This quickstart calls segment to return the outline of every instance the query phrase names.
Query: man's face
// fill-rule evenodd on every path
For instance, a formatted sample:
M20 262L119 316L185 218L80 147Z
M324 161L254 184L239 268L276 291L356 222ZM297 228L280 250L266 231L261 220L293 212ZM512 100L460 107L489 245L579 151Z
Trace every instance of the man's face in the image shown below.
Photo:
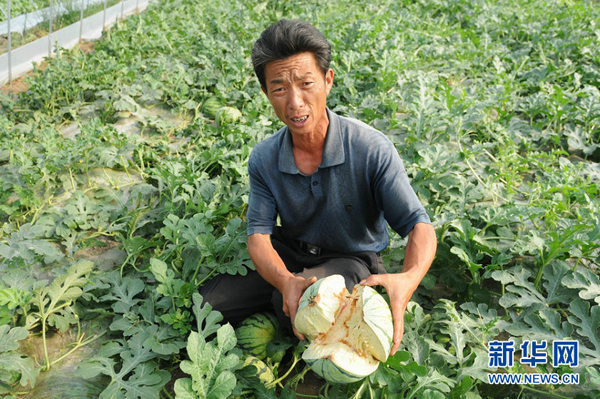
M322 127L328 127L328 121L326 111L326 98L329 93L333 83L333 70L329 69L325 76L318 66L315 56L309 52L304 52L285 59L271 62L267 64L265 70L266 86L263 90L269 99L279 119L286 124L292 133L298 135L310 135Z

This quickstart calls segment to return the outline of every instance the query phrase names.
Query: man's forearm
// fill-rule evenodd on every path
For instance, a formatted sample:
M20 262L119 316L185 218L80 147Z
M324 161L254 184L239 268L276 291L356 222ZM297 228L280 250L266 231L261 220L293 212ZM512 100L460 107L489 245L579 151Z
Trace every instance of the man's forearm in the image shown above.
M293 278L292 273L288 271L283 261L273 247L270 239L270 235L266 234L253 234L248 237L248 251L256 269L263 278L281 292L283 292L283 288L290 278Z
M405 252L404 262L402 272L411 276L411 280L415 282L415 290L429 269L434 258L437 248L437 239L435 231L432 225L425 223L417 223L409 234L409 237Z

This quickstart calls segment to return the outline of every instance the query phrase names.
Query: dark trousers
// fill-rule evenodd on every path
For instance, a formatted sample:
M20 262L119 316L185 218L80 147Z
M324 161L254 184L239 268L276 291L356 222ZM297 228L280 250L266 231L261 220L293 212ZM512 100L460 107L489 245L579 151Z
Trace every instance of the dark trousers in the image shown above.
M200 288L200 293L205 301L224 315L224 322L229 322L235 327L243 320L253 314L264 311L271 311L276 314L282 327L291 330L291 320L282 312L283 302L281 293L262 278L258 272L249 270L247 276L237 275L221 274L212 279L204 286ZM339 274L344 276L348 290L351 291L355 284L372 274L386 273L381 255L373 252L362 252L347 254L324 250L317 255L311 254L301 248L298 242L283 236L280 229L276 229L271 238L273 246L290 272L308 279L314 275L319 279L334 274Z

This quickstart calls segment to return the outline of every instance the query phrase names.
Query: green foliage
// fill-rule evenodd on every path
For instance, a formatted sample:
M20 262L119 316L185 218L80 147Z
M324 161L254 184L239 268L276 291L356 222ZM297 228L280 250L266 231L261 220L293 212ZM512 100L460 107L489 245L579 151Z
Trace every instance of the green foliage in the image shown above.
M108 384L101 397L167 397L168 382L182 364L191 377L178 380L179 395L295 397L295 386L304 376L299 359L303 347L289 337L267 344L268 365L277 380L267 387L255 376L257 369L232 360L238 353L218 315L194 299L198 288L218 273L243 274L253 267L246 250L247 159L254 144L281 127L254 77L250 57L252 44L267 25L281 18L304 18L321 28L332 44L335 81L327 106L345 116L356 117L385 132L400 153L413 186L434 222L439 242L436 260L407 311L401 350L364 383L323 387L321 397L499 398L592 397L599 396L600 216L600 141L598 8L594 2L482 0L304 2L300 8L285 2L165 0L106 31L91 53L63 52L25 78L30 89L18 95L0 95L0 335L8 344L0 355L2 388L14 395L34 385L37 374L59 361L49 354L37 366L14 345L28 334L73 329L84 318L97 318L106 328L102 350L78 368L84 377L104 376ZM515 339L579 339L582 366L576 370L582 378L581 386L488 386L487 342L507 338ZM124 253L113 271L79 262L88 251L112 246ZM405 242L392 233L390 248L384 254L390 272L401 270ZM213 121L221 107L237 108L242 115L237 122L218 125ZM65 348L63 358L89 342L79 334L74 346ZM536 372L552 372L549 367L538 366ZM518 365L506 372L527 372ZM217 373L225 384L218 390ZM283 354L294 351L290 362Z
M232 327L228 324L216 328L216 338L209 342L206 338L215 332L214 321L223 318L207 304L202 307L202 297L198 294L194 294L194 310L198 326L198 332L192 331L188 339L187 352L190 360L184 360L180 366L185 373L191 375L192 379L186 378L178 379L175 383L176 398L191 398L223 399L230 397L236 385L236 378L233 372L238 365L240 359L238 354L233 351L237 341ZM201 328L202 323L206 324Z
M18 341L24 340L29 334L28 330L22 327L10 328L7 324L0 326L0 395L12 392L11 385L18 381L21 386L34 385L39 374L40 370L34 366L34 362L32 358L23 356L16 351L19 347Z

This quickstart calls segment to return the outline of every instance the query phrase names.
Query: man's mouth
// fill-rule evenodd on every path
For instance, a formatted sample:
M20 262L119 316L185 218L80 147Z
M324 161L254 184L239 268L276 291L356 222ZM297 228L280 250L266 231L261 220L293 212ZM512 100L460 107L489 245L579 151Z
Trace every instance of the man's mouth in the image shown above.
M294 122L297 123L301 123L305 121L308 117L308 115L305 116L297 118L291 117L293 118L289 118Z

